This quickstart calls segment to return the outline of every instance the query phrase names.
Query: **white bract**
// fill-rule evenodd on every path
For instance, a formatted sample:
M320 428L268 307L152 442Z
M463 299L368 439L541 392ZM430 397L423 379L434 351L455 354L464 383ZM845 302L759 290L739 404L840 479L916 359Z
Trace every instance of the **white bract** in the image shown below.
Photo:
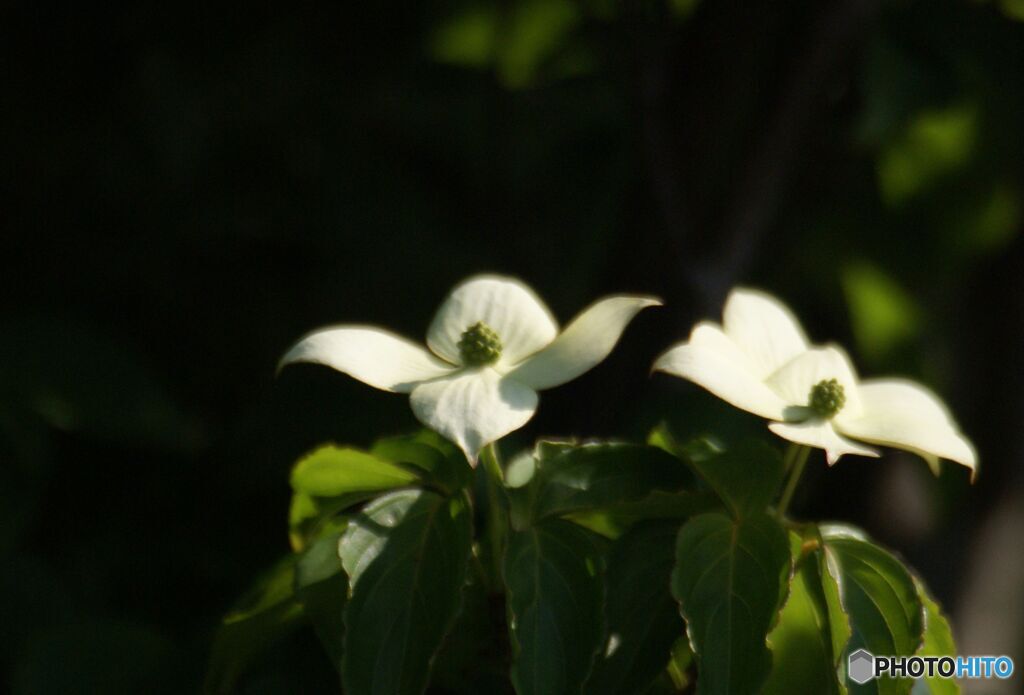
M749 289L732 290L724 306L722 326L704 321L694 327L687 342L673 347L656 360L654 368L692 381L733 405L774 421L768 426L774 433L793 442L824 449L830 466L846 453L878 457L878 450L860 443L888 445L921 455L937 474L939 459L949 459L976 471L977 459L972 444L959 430L946 406L934 393L919 384L905 379L858 379L849 358L838 345L811 346L793 313L774 297Z
M610 353L630 320L643 308L661 304L657 299L641 296L615 295L598 301L578 315L561 333L550 311L531 289L516 279L497 276L475 276L455 287L440 307L427 331L428 350L385 330L366 326L341 326L324 328L307 335L288 351L280 363L309 362L329 366L374 387L391 392L409 393L413 412L419 420L459 446L474 464L482 447L523 426L534 414L538 401L537 391L567 383L595 366Z

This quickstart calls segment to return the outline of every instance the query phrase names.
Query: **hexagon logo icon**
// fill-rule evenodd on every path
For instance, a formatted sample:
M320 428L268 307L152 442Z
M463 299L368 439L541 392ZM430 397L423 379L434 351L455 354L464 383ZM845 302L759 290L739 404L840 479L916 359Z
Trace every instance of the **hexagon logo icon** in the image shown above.
M848 674L851 680L858 684L864 684L874 678L874 668L873 664L874 658L872 654L863 649L860 649L850 654L848 660Z

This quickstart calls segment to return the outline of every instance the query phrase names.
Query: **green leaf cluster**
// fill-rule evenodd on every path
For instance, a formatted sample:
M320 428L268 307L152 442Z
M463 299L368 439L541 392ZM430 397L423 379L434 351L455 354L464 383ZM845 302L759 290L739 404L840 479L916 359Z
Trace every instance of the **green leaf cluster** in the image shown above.
M761 443L724 444L706 438L680 443L662 426L645 443L542 441L503 467L491 446L474 470L452 446L430 433L381 440L367 451L332 445L320 447L297 462L290 477L293 493L289 530L293 552L269 571L224 622L213 646L207 692L233 692L244 679L248 666L290 630L311 625L335 667L342 692L371 694L513 692L523 695L601 695L695 691L701 695L765 693L909 694L913 681L884 678L859 687L845 675L848 654L862 648L879 655L954 654L950 625L922 584L897 557L848 525L793 522L774 509L788 466L778 451ZM915 692L956 693L955 682L922 680Z

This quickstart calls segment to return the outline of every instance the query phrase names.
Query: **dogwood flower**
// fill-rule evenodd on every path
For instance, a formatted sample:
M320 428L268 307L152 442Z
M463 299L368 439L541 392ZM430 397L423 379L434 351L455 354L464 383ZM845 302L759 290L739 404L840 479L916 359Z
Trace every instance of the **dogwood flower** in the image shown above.
M481 448L524 425L533 415L538 403L537 391L561 385L585 373L608 356L631 319L644 308L661 304L657 299L643 296L615 295L596 302L576 317L561 333L552 313L530 288L514 278L482 275L473 277L455 287L440 307L427 331L427 350L384 329L366 326L339 326L320 329L304 337L283 356L281 366L296 362L318 363L331 367L381 390L410 394L411 409L419 420L459 446L474 464Z
M771 420L770 431L790 441L823 449L831 466L844 454L879 456L877 449L861 443L884 445L907 450L923 457L937 475L939 458L952 460L976 471L977 457L971 442L961 433L947 408L937 396L922 385L903 379L859 379L847 354L837 345L811 346L800 324L786 306L767 294L747 289L733 289L724 306L722 325L702 321L694 327L687 342L672 347L656 360L653 369L688 379L735 406Z

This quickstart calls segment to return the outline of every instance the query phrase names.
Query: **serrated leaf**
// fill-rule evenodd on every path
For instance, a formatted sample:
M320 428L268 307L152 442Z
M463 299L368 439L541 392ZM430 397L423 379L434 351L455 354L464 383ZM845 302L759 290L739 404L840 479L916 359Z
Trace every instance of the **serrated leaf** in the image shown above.
M421 481L415 473L376 456L351 448L326 444L300 459L293 468L290 478L293 494L289 511L289 539L293 550L300 552L311 542L324 535L343 530L344 523L334 523L334 518L339 512L388 490L409 485Z
M939 605L930 596L925 586L919 579L915 578L915 584L924 608L924 641L916 654L923 656L947 656L956 657L957 651L951 628ZM929 678L925 677L917 681L913 688L914 695L959 695L961 689L955 680L935 677Z
M775 498L785 473L782 459L778 451L765 443L757 441L748 441L714 455L710 449L702 449L700 455L684 456L683 460L703 479L728 507L735 517L763 513L770 502Z
M470 515L464 498L447 498L425 490L403 490L386 494L371 503L359 514L353 517L339 544L339 552L351 585L351 596L344 610L345 631L342 679L346 692L381 694L422 692L427 683L430 662L458 611L469 558L472 531Z
M822 552L818 550L801 557L791 581L789 595L776 625L767 638L773 656L771 674L762 692L766 695L789 695L793 693L813 693L823 695L839 695L847 691L838 679L836 667L846 639L836 646L832 635L842 632L831 624L832 616L826 594L826 584L836 585L831 577L822 575ZM839 619L846 625L845 614ZM794 556L799 556L799 546Z
M214 638L204 686L204 693L216 694L233 692L239 678L256 657L275 643L301 625L302 608L294 596L295 556L288 556L261 577L223 620Z
M338 552L339 533L333 533L316 540L296 562L294 583L296 597L303 608L303 612L313 625L333 664L340 671L344 632L343 613L348 596L348 583Z
M849 615L843 610L838 574L834 563L830 563L820 544L819 548L815 551L822 590L828 612L828 617L833 658L833 666L839 674L839 669L845 667L842 662L845 655L846 647L852 635L852 629ZM822 540L819 534L817 539L821 544Z
M586 530L562 520L550 520L511 535L505 557L504 570L512 640L515 646L511 675L518 695L557 695L580 692L604 635L602 604L604 590L600 574L602 557L598 539Z
M469 484L473 477L473 471L463 453L432 432L426 431L414 435L394 437L379 440L371 447L370 454L391 463L413 466L423 472L423 476L430 482L449 493L455 492Z
M879 656L908 656L914 654L922 643L924 627L923 608L911 575L898 559L885 550L867 540L860 533L846 528L822 526L821 531L828 571L836 578L841 609L848 617L851 635L842 654L840 666L844 674L849 654L860 648ZM845 684L851 694L899 695L910 692L912 681L908 679L894 679L882 677L860 686L847 678Z
M552 455L541 460L539 469L531 484L535 485L534 518L539 519L564 514L605 508L644 499L656 491L678 491L692 483L692 475L678 459L655 447L613 443L600 443L553 450Z
M591 695L630 694L641 690L653 682L664 671L672 656L672 646L683 632L683 624L669 586L675 558L675 541L679 524L665 523L642 523L629 530L614 542L609 553L606 577L607 596L605 605L608 639L602 654L597 658L584 692Z
M736 520L722 513L708 513L692 518L680 529L676 549L676 563L672 577L672 590L679 603L699 669L698 693L705 695L746 694L757 692L770 671L771 659L765 640L785 596L791 564L790 548L786 533L775 519L764 514Z

